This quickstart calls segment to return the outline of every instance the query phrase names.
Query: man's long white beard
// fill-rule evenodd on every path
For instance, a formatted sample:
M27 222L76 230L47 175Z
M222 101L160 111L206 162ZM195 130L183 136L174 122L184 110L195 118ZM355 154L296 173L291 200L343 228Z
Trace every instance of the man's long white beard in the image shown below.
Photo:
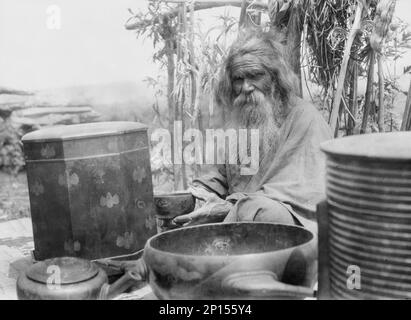
M232 111L229 116L232 120L227 123L227 126L236 129L247 129L248 134L247 143L247 153L249 157L251 154L251 148L250 129L258 129L259 135L259 162L270 152L275 152L275 146L278 141L280 127L282 122L280 111L280 103L271 97L271 95L265 95L261 92L257 90L247 96L241 95L234 100ZM239 153L239 159L241 163L241 156Z

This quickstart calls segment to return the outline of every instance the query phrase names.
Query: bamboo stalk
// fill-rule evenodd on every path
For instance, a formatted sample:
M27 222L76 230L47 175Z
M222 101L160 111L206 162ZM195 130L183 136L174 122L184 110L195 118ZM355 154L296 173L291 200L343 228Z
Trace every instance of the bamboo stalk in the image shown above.
M166 40L166 45L167 67L168 81L167 90L167 94L169 114L169 126L170 132L173 132L174 114L175 105L173 97L174 85L174 80L175 66L173 53L172 44L171 40Z
M187 187L187 181L185 164L179 165L174 164L174 180L175 190L185 190ZM180 120L182 125L182 133L185 129L184 115L185 93L186 88L183 85L181 95L182 99L176 102L177 106L175 112L176 116L176 120ZM179 19L180 35L185 38L186 36L187 28L186 5L183 3L179 5L180 12ZM179 48L180 48L177 59L180 63L184 58L184 54L183 50L181 46L181 39L178 39Z
M355 121L357 119L358 113L358 72L359 68L358 63L359 62L355 61L354 66L354 74L353 84L353 89L352 104L353 102L352 109L352 113ZM355 122L354 125L355 127Z
M175 69L174 52L174 48L173 39L168 36L162 35L164 39L165 43L165 52L167 59L167 93L168 115L168 127L171 137L172 141L174 141L174 123L176 119L175 114L176 107L175 100L173 95L175 84L174 77L175 79ZM168 27L169 20L165 19L161 21L163 24L162 28L166 30L169 26ZM174 142L171 145L171 153L174 157ZM174 181L176 181L175 176L176 171L176 166L173 166ZM173 158L173 163L175 163L175 159Z
M174 62L173 47L172 41L169 39L165 41L165 42L167 61L167 71L168 77L167 94L169 114L169 126L170 132L173 132L174 114L175 105L173 96L174 86L175 63Z
M247 0L242 0L240 16L239 21L239 29L240 29L244 26L246 19Z
M190 14L190 60L191 70L190 74L191 80L191 104L193 117L192 120L192 127L193 127L202 131L202 120L200 107L201 85L201 76L202 74L201 67L197 74L196 72L196 67L197 63L195 57L195 50L194 46L195 36L194 26L195 20L194 21L195 15L194 4L192 1L189 8ZM194 176L197 177L200 172L200 168L198 164L194 164ZM200 64L203 65L203 64L200 60Z
M338 116L340 120L343 112L344 106L343 101L344 99L343 96L340 102L339 110L338 115ZM339 127L337 126L336 125L334 133L334 137L338 137L338 135Z
M382 56L380 53L377 58L378 64L378 72L379 92L379 100L378 121L378 127L380 132L384 132L385 131L384 124L385 111L384 100L384 79L382 61Z
M363 8L363 4L362 1L358 1L354 20L345 48L342 62L336 91L331 112L330 120L329 122L332 132L335 132L337 125L339 110L343 92L346 73L351 50L355 38L361 27L361 20Z
M375 51L371 49L369 61L369 66L367 80L367 87L365 97L363 116L360 132L361 134L366 132L367 123L369 114L371 109L371 104L373 93L374 68L375 60Z
M408 91L406 103L403 115L403 118L401 127L401 131L407 131L411 130L411 81L410 84L409 89Z
M191 58L190 63L192 70L191 69L192 91L192 101L193 127L197 124L197 128L202 131L202 115L200 107L201 85L201 77L203 73L201 66L204 66L204 63L200 62L200 69L196 74L196 69L197 63L195 59L195 55L194 40L195 42L194 33L194 5L192 2L190 9L190 22L191 26L190 35L190 54Z
M350 116L348 123L348 130L347 134L351 136L354 132L354 130L356 123L356 119L358 111L358 104L357 100L358 94L358 65L357 61L353 58L352 65L352 77L350 87L349 106L349 110L352 115L352 119Z
M287 50L289 54L289 61L292 68L298 79L298 90L297 95L302 98L302 91L303 93L302 85L301 62L301 39L303 28L301 21L301 18L299 14L299 8L295 6L291 10L290 18L289 19L287 29Z
M190 35L189 48L190 60L189 60L191 68L190 76L191 80L191 106L192 114L194 115L193 120L193 125L195 126L198 116L199 112L198 107L195 103L197 91L196 78L195 70L196 66L195 56L194 39L195 41L194 34L194 3L191 1L189 10L190 12Z

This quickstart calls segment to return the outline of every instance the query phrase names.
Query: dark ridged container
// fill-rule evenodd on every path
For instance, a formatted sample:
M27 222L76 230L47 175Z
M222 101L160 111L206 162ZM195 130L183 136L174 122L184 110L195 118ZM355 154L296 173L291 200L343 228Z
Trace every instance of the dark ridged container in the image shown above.
M323 144L321 149L327 154L326 171L326 189L328 208L328 238L330 294L333 299L411 299L411 132L397 132L395 133L378 133L337 139ZM349 289L347 285L348 269L352 265L360 267L360 289Z

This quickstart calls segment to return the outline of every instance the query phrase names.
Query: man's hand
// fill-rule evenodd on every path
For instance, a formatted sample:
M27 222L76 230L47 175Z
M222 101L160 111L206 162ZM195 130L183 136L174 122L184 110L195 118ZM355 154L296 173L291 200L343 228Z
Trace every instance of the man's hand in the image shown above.
M232 204L229 202L221 199L216 196L216 197L208 200L205 205L198 209L188 214L175 217L172 222L181 226L199 225L200 224L220 222L224 220L231 208Z
M185 226L219 222L223 221L226 216L232 207L231 203L222 199L215 193L209 190L201 184L194 184L190 186L189 190L196 199L196 207L194 211L188 214L175 217L172 222L179 226Z

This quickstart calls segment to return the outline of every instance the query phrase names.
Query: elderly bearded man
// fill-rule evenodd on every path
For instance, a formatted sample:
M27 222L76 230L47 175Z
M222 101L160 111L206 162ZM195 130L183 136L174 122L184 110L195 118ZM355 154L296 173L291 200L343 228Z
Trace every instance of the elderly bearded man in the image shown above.
M235 164L218 165L212 170L193 181L191 189L194 196L206 203L192 213L174 218L174 223L181 225L190 225L213 222L260 221L301 225L316 233L315 205L324 197L324 159L319 148L320 143L332 138L329 127L315 107L296 96L296 77L287 63L284 54L284 48L280 41L274 39L276 35L269 33L245 36L233 45L225 62L216 94L217 103L223 110L226 124L225 129L234 128L259 129L260 149L258 173L251 175L241 175L240 166Z

